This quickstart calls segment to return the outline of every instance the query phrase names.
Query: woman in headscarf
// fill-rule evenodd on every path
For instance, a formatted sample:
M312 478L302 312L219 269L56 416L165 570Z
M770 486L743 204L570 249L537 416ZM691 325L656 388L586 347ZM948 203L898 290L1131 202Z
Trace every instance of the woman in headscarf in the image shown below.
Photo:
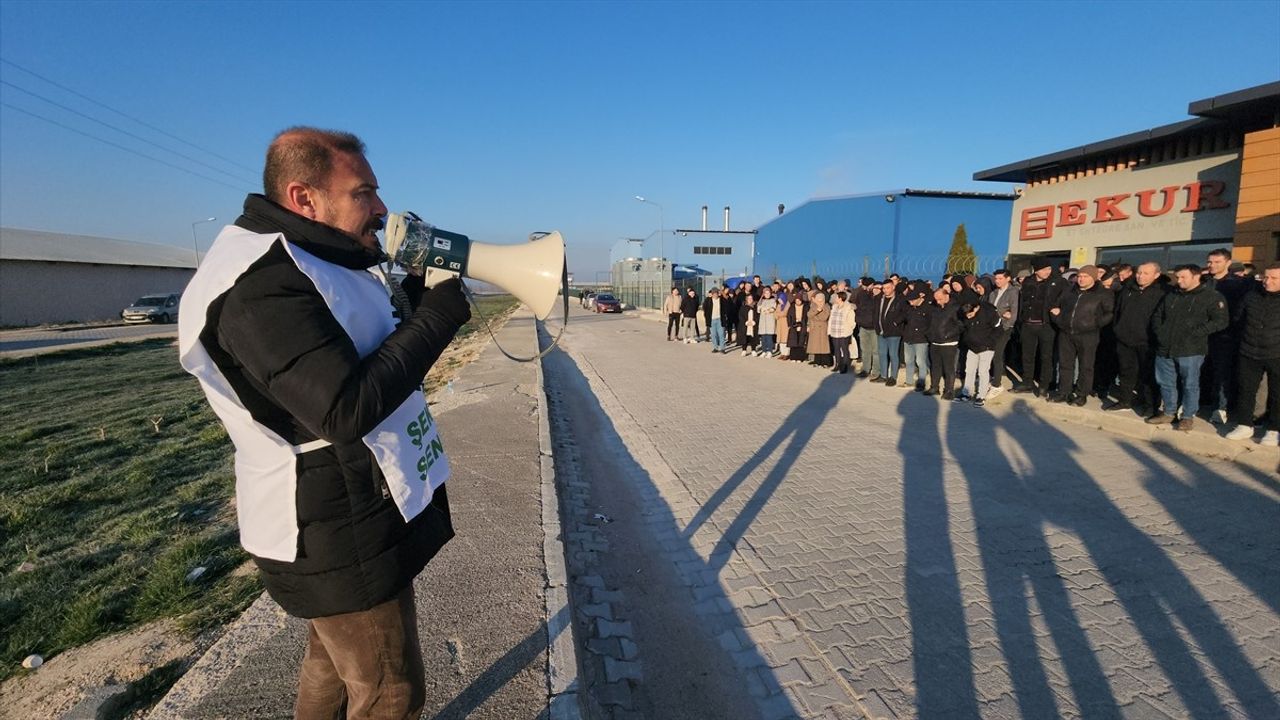
M808 322L807 353L813 356L811 364L823 367L829 367L833 364L828 329L828 322L831 314L830 307L826 304L824 292L815 291L812 295L812 302L808 315Z

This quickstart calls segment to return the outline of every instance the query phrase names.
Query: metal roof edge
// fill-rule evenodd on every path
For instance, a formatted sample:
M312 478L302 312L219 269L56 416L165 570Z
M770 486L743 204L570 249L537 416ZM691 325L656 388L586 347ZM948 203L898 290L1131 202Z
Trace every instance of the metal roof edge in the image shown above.
M1189 103L1187 111L1189 115L1204 116L1212 111L1223 110L1228 108L1274 97L1280 103L1280 81L1268 83L1207 98Z
M996 167L973 173L973 180L980 181L1025 182L1027 171L1058 164L1066 160L1077 160L1166 137L1177 135L1201 127L1220 125L1224 121L1214 118L1193 118L1183 121L1123 135Z

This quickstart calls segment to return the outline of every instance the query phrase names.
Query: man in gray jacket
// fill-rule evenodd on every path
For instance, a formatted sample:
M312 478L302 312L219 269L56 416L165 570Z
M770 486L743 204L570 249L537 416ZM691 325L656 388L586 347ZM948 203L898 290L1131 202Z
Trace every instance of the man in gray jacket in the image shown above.
M994 288L990 293L986 294L983 301L994 306L1000 320L999 331L994 347L991 388L988 397L993 397L1003 391L1002 383L1005 371L1005 351L1018 317L1019 299L1019 289L1012 284L1012 277L1007 269L1001 268L993 273Z

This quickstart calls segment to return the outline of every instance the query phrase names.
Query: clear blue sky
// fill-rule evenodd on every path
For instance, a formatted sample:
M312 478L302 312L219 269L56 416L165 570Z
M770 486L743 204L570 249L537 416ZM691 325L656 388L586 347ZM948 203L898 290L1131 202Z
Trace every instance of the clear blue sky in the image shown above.
M0 12L0 152L0 225L191 246L191 221L213 215L222 223L236 218L246 192L258 191L261 156L272 133L295 123L349 129L365 138L389 207L414 210L436 224L487 241L514 242L535 230L562 229L569 244L570 268L584 278L607 267L607 248L620 237L646 236L658 227L657 209L633 200L638 193L664 204L667 227L697 227L700 205L733 207L734 229L750 229L811 197L906 187L1003 191L1004 185L972 182L973 171L1183 119L1189 101L1280 79L1280 2L970 3L370 3L208 3L28 2L5 0ZM213 178L211 182L7 108L11 105ZM182 144L22 71L15 64L203 148ZM28 91L228 172L227 176L36 98ZM201 243L207 244L216 228L201 225Z

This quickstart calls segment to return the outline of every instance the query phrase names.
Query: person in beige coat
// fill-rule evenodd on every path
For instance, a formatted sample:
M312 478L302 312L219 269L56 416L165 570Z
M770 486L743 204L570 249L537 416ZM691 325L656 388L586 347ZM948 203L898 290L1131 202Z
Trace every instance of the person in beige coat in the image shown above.
M669 342L678 337L681 313L681 302L682 298L679 288L673 287L669 295L664 299L663 306L663 312L668 316L667 339Z
M833 364L829 337L827 332L831 311L825 300L825 295L821 292L814 292L812 296L812 304L810 308L808 317L809 327L807 351L812 357L811 364L824 367L829 367Z

